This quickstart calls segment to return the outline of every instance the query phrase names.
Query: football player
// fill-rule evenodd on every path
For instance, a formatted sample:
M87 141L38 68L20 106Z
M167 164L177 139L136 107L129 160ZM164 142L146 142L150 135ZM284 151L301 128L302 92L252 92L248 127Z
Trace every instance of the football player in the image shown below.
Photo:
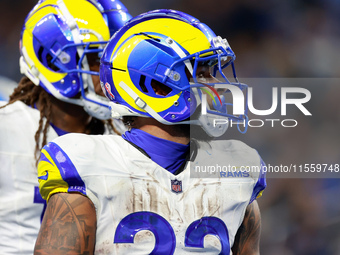
M237 81L234 66L235 55L226 40L216 36L209 27L190 15L174 10L156 10L138 16L132 19L115 34L107 45L101 58L100 75L101 85L110 103L113 118L122 118L130 129L121 136L87 136L80 134L70 134L57 138L43 148L38 170L41 196L48 201L46 212L35 247L35 254L202 254L259 254L260 214L256 200L261 194L266 185L262 161L257 151L239 141L218 139L227 129L227 121L242 122L246 117L246 105L243 114L234 115L228 112L228 93L245 93L247 86ZM222 70L228 67L234 71L234 80L230 82ZM216 118L225 120L215 123ZM244 171L247 169L258 169L253 171Z
M40 226L45 204L39 193L36 168L36 162L39 158L41 148L52 139L69 132L92 134L119 133L124 125L117 121L111 122L107 99L100 88L99 75L100 56L104 47L111 35L131 17L127 10L119 1L101 0L96 1L76 0L47 0L38 2L26 18L22 31L20 43L20 64L21 72L25 75L11 94L8 102L1 101L0 118L0 205L0 254L32 254Z

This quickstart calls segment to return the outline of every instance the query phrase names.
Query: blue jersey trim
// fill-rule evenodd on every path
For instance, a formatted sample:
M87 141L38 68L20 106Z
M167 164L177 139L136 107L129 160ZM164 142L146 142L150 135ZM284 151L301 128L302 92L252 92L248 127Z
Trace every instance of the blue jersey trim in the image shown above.
M45 155L45 154L42 153L40 157L40 161L44 161L49 163L49 164L53 165L50 161Z
M265 189L267 185L266 182L266 172L264 171L265 165L265 164L261 157L260 161L261 160L260 166L261 166L259 177L257 182L254 187L253 191L249 204L253 202L257 197L261 191Z
M51 142L43 148L49 153L55 163L57 168L58 168L62 178L68 185L68 192L79 192L85 195L86 195L86 187L77 170L72 162L66 153L56 144L52 142Z

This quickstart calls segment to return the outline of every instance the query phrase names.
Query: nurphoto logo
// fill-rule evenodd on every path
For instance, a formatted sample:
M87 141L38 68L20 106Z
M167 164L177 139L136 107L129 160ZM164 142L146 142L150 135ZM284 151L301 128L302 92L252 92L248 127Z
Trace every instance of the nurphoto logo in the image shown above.
M245 105L247 105L250 112L257 116L268 116L276 112L280 102L281 111L280 116L287 116L287 105L293 105L306 116L312 116L311 112L303 105L311 100L311 94L309 90L299 87L280 87L280 93L281 97L279 98L278 87L272 87L272 103L269 109L265 109L259 110L254 107L253 90L252 86L248 88L248 95L246 99L241 88L230 84L217 84L214 89L227 89L226 91L231 94L233 101L233 115L240 116L245 115ZM252 127L262 127L266 123L270 124L272 128L279 122L284 127L295 127L298 123L296 119L279 119L275 118L257 119L243 119L243 121L234 122L224 118L217 118L213 119L214 128L215 126L223 124L228 124L232 127L234 124ZM206 115L208 107L207 96L206 94L202 94L202 100L201 109L202 115ZM295 98L291 98L292 93L293 94L298 97Z

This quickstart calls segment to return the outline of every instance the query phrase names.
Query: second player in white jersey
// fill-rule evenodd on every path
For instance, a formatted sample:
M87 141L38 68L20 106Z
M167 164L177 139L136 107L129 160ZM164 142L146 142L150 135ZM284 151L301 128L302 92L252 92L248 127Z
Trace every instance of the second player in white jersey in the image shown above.
M70 132L93 134L113 133L118 130L123 131L121 121L115 122L107 121L110 117L108 101L103 95L99 80L99 54L110 37L110 33L114 33L130 16L120 1L98 0L89 1L85 0L47 0L38 2L27 15L22 29L20 41L20 71L24 75L8 97L8 102L1 102L0 107L0 255L32 255L41 223L45 202L41 197L39 192L36 168L41 148L47 143L60 135ZM95 43L96 47L90 47Z
M1 164L0 179L0 240L1 254L31 254L33 250L36 237L40 227L40 224L45 202L40 195L38 187L36 167L36 161L34 156L35 146L34 134L38 128L40 116L39 111L26 105L19 101L0 110L0 160ZM47 136L49 141L59 136L53 129L49 129ZM1 101L0 106L8 102Z

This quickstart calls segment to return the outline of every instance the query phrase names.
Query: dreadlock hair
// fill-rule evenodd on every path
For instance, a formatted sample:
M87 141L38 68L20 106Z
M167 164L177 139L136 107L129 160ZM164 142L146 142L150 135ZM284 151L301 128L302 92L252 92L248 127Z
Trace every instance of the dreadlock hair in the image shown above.
M5 105L1 106L0 109L12 104L17 101L21 101L30 107L34 108L36 104L39 104L40 117L38 130L36 132L34 137L36 142L34 154L37 166L40 156L40 151L47 143L47 132L51 122L52 110L51 95L47 92L40 86L36 86L30 79L25 76L21 78L21 79L18 85L13 92L9 97L9 102ZM114 126L112 120L103 121L93 118L89 124L88 123L87 130L88 130L87 134L103 134L105 130L105 126L109 129L109 133L115 133L121 135ZM42 142L40 140L42 132Z

